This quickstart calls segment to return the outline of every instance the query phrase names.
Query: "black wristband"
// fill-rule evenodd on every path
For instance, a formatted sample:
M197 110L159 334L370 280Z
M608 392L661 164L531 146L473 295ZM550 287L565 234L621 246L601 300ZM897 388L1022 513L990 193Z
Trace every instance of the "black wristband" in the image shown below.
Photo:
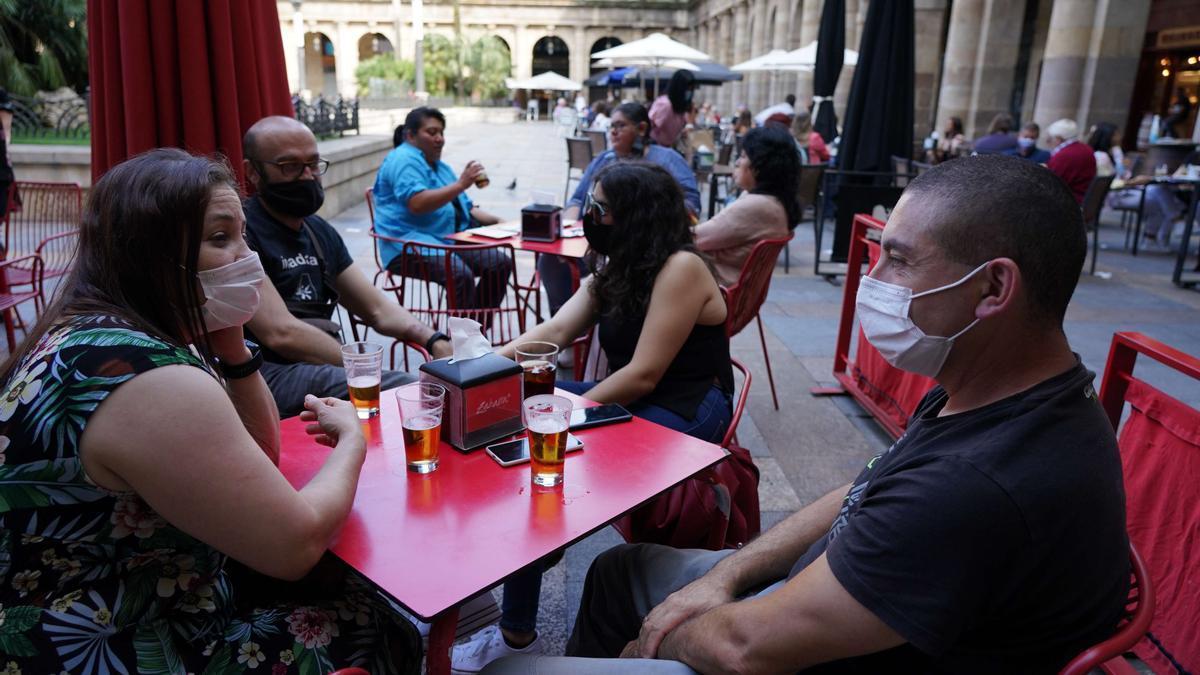
M250 360L240 364L226 364L218 359L217 363L218 369L222 376L226 379L239 379L247 377L258 371L261 367L263 362L263 358L260 347L252 341L246 340L245 343L251 354Z
M435 331L427 341L424 346L426 351L432 353L434 343L441 340L449 341L451 338L447 335L439 331Z

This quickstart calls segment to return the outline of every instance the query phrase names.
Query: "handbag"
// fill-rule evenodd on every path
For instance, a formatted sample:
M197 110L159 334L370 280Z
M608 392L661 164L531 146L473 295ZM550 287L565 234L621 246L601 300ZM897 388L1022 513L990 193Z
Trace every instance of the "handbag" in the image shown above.
M655 543L680 548L703 548L711 550L740 547L759 533L761 528L758 492L759 472L748 450L735 444L728 447L729 456L617 520L613 525L628 543Z

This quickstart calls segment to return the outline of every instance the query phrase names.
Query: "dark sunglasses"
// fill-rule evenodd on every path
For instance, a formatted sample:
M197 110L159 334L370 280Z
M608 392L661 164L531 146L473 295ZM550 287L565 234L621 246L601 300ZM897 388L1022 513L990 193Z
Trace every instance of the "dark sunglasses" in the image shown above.
M595 217L600 218L609 214L609 206L605 203L595 199L593 193L590 189L586 196L584 207L584 212L595 212Z

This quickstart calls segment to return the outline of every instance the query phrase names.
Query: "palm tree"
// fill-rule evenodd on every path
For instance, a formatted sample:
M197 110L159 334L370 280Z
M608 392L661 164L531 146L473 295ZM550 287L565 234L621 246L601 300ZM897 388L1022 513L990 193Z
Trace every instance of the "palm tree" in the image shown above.
M85 23L86 11L85 0L0 0L0 86L16 94L33 95L37 91L69 86L81 93L87 86L87 40Z

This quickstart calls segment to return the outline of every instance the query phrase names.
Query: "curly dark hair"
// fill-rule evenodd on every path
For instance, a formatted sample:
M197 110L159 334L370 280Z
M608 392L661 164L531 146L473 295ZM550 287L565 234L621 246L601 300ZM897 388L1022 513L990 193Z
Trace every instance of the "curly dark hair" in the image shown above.
M611 245L606 261L592 255L589 260L593 276L591 291L598 300L601 314L629 319L644 313L648 306L655 279L669 257L680 250L701 254L694 245L690 216L685 205L681 188L675 178L662 167L646 161L624 161L611 164L600 171L596 181L602 188L613 219Z
M746 133L741 148L749 160L757 185L751 192L775 197L785 209L789 226L794 228L800 221L800 208L797 197L800 162L794 138L786 128L772 125L752 129Z

